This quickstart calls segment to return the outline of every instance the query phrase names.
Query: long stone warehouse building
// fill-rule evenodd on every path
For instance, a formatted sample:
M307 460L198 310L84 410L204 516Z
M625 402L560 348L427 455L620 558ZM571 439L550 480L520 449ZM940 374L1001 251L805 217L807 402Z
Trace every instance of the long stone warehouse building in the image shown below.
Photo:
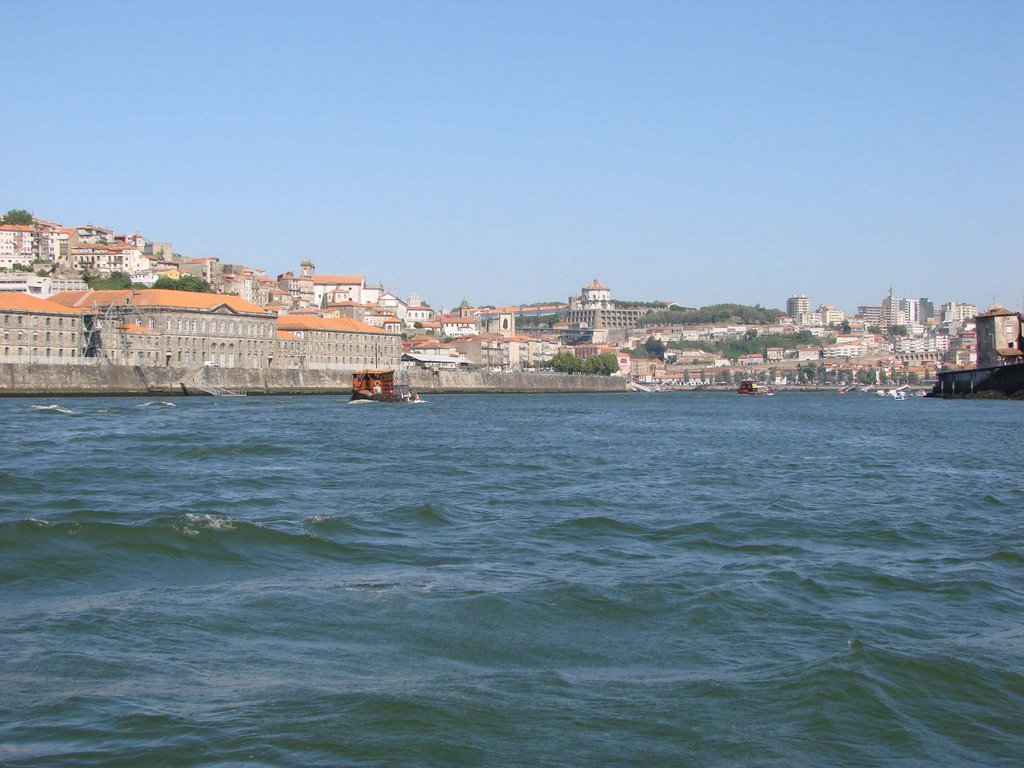
M18 293L0 293L0 328L3 334L2 362L24 363L79 364L104 359L113 364L182 367L213 365L229 368L270 369L354 369L370 366L394 367L399 362L402 350L400 336L348 318L325 318L307 315L277 316L236 296L152 289L134 290L66 291L44 300Z

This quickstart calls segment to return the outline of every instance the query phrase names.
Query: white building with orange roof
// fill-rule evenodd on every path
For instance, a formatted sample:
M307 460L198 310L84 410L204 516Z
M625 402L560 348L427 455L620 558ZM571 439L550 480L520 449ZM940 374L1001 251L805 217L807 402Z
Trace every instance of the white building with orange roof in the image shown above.
M326 298L330 302L350 301L358 303L364 303L369 301L364 297L365 279L363 275L312 275L312 300L315 306L323 306Z
M109 274L113 272L123 272L128 274L148 268L150 264L149 259L143 256L141 248L127 244L108 244L87 242L71 248L71 261L74 268L97 274Z
M439 319L442 335L454 337L463 336L470 336L478 333L477 322L475 318L469 317L460 317L444 316Z
M434 310L429 306L425 304L419 304L415 306L407 306L404 320L409 327L416 327L416 323L422 324L434 321L435 315Z

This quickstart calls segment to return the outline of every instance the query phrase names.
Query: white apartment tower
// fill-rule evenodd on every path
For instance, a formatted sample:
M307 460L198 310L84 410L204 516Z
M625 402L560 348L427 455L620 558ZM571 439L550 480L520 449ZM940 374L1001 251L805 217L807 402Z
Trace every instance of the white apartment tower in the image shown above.
M787 315L793 318L797 325L805 325L809 324L811 311L810 308L810 299L804 295L799 295L788 298L786 304L786 308Z

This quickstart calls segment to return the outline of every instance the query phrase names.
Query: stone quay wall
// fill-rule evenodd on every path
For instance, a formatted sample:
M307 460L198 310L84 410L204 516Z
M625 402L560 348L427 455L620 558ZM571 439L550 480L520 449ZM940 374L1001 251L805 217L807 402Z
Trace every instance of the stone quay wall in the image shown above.
M295 369L273 370L204 367L199 369L149 366L124 366L98 362L89 364L63 365L0 363L0 396L79 395L184 395L189 387L192 394L203 394L197 387L216 387L250 395L350 394L351 390L351 372L343 370L313 370ZM558 374L502 373L486 371L429 371L421 369L400 369L397 378L419 393L544 393L567 392L628 392L626 380L620 377L586 376Z
M941 372L937 376L938 380L930 396L945 397L999 395L1018 398L1024 396L1024 364Z
M629 391L627 379L620 377L542 373L498 372L487 371L443 370L434 371L416 368L403 370L399 379L409 384L411 389L421 394L426 393L560 393L581 392L616 393Z

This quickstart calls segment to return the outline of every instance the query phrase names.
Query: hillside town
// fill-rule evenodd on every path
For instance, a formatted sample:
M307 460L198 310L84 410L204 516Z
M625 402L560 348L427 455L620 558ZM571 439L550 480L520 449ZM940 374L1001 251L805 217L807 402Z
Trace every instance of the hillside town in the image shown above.
M890 291L876 304L859 306L853 315L798 294L785 299L785 311L728 305L691 309L672 301L638 302L614 300L610 289L595 279L564 303L474 307L468 300L447 310L433 307L413 292L403 297L363 274L320 274L311 259L302 259L295 270L273 276L257 266L227 263L216 257L190 258L175 252L172 243L90 224L70 227L11 210L0 227L0 310L3 314L3 363L90 364L102 359L115 365L345 370L371 366L518 371L547 368L556 360L559 371L582 372L591 357L613 362L604 372L663 388L689 388L756 379L773 385L925 383L942 370L970 368L978 364L977 318L1013 316L1019 337L1020 315L996 306L980 314L974 304L953 300L940 304L925 298L898 298ZM1020 362L1020 348L1011 335L997 362ZM180 290L189 281L200 290Z

